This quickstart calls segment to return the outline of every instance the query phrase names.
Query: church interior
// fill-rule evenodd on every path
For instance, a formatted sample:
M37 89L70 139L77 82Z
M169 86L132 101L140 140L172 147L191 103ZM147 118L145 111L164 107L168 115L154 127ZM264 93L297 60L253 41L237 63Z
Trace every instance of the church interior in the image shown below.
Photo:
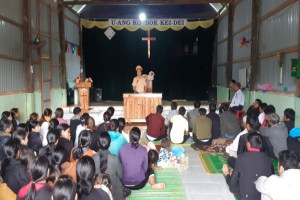
M46 120L48 127L52 118L61 110L64 119L69 128L61 128L69 131L77 108L88 116L82 121L82 115L78 119L86 131L93 133L87 122L89 117L93 119L95 135L101 125L121 118L126 120L120 132L130 144L132 128L140 130L140 143L149 149L152 143L159 159L163 142L157 137L148 134L150 129L149 117L158 112L163 120L163 133L171 142L171 149L183 151L186 158L182 161L180 156L176 158L180 165L165 168L155 171L156 182L164 182L164 188L152 189L162 185L149 183L140 190L130 189L123 183L122 198L114 192L114 178L111 178L112 189L108 187L110 199L157 199L217 200L248 199L248 192L245 197L241 187L237 189L232 184L237 166L245 152L233 156L228 152L229 147L240 145L243 131L247 131L244 148L251 153L247 145L252 145L250 136L262 138L262 142L268 149L271 142L272 149L259 151L275 151L272 155L268 153L273 172L266 176L276 176L282 178L282 174L289 172L282 163L282 153L292 157L296 155L298 174L293 183L300 183L300 127L300 2L296 0L21 0L0 0L0 109L1 113L0 138L0 200L25 199L24 193L8 187L12 195L1 196L4 182L9 186L5 172L8 158L4 141L7 123L11 125L9 141L15 142L14 138L20 125L28 126L26 138L30 139L32 120L35 115L40 127ZM219 119L225 111L236 117L240 129L232 138L228 131L222 131L225 122L219 121L219 136L213 137L213 130L216 125L211 118L210 137L199 138L195 121L190 121L193 110L197 109L195 117L200 119L203 115L201 108L205 110L204 116L214 110ZM249 196L254 200L261 199L300 199L300 195L292 184L288 187L277 188L284 195L264 193L257 182L252 181L253 192L260 197ZM280 139L273 141L271 136L263 135L278 124L285 124L287 131L283 151L275 152ZM189 136L181 142L175 142L170 135L175 127L181 130L182 137ZM248 128L254 112L250 109L257 110L256 120L260 125L260 129ZM185 119L184 125L175 126L175 118L168 118L172 112ZM40 138L43 148L50 145L46 134ZM112 106L114 110L107 121L104 117ZM78 193L70 199L85 199ZM10 115L18 123L6 122ZM288 142L289 138L295 142L291 148ZM82 161L84 156L75 161L75 166ZM35 195L46 195L36 189ZM293 121L291 129L285 122ZM242 103L233 104L239 100L242 93ZM71 150L78 148L73 141ZM259 119L261 113L269 118ZM37 184L31 177L30 183L22 184ZM122 164L121 152L117 152ZM86 199L94 199L90 196L86 195ZM45 114L51 109L51 115ZM124 165L124 177L127 172ZM231 165L232 156L235 164ZM163 107L160 112L158 104ZM57 183L55 178L52 187ZM50 167L52 160L48 158ZM106 130L112 138L110 131Z

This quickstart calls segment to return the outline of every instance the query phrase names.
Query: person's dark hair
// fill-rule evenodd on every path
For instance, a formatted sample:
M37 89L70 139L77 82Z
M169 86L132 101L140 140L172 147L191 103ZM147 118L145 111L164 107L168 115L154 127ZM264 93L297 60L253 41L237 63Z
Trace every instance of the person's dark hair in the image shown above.
M113 116L115 111L114 107L108 107L107 111L110 115L112 117Z
M50 129L52 130L49 130L46 136L48 143L46 146L46 154L45 154L47 157L51 155L54 150L55 146L55 144L58 140L60 136L60 134L59 130L55 129Z
M131 147L132 147L136 149L137 149L139 145L139 141L141 136L141 132L139 128L137 127L133 127L130 132L129 134L130 140L131 144L132 142Z
M43 156L38 156L30 162L30 172L32 180L32 184L29 190L26 195L25 200L30 200L35 199L36 195L35 187L35 183L39 182L46 179L47 178L47 174L49 167L49 163L47 157Z
M55 118L63 118L64 113L63 109L59 107L59 108L56 109L55 114Z
M99 173L95 179L95 182L99 182L97 183L104 185L111 191L112 191L112 183L109 175L105 173L101 173L100 175Z
M15 114L19 112L19 109L17 108L12 108L11 111L12 112L16 113Z
M6 119L7 119L11 116L11 112L7 111L4 111L3 113L2 111L1 120Z
M228 111L229 107L229 104L227 103L222 103L219 109L219 113L224 113L222 112Z
M201 102L199 101L194 101L194 108L200 108L201 104Z
M111 116L109 112L105 111L107 112L104 112L103 116L104 122L107 122L111 120Z
M16 141L11 139L3 146L4 155L5 153L5 158L2 164L1 175L2 176L3 176L6 168L12 160L16 159L16 157L18 153L19 149L18 144L20 144Z
M59 121L55 118L53 118L49 121L49 125L48 130L56 129L59 124Z
M83 148L89 148L90 145L92 140L90 131L88 130L84 130L80 132L78 139L78 147L75 149L74 150L72 156L74 160L76 160L80 158L83 154Z
M119 118L118 119L118 123L119 129L118 129L121 134L126 124L125 118L121 117Z
M118 121L117 119L112 119L109 124L108 131L116 131L116 130L118 127L119 126Z
M17 130L13 132L12 137L14 139L18 140L19 142L20 144L23 139L24 141L28 133L26 131L22 130Z
M284 170L294 169L298 169L299 168L298 163L298 155L294 151L284 150L280 152L279 153L278 158L279 166L281 166L285 169Z
M109 134L107 133L109 132L103 132L100 136L98 142L99 148L100 166L100 172L103 173L105 172L107 168L107 163L108 153L108 148L110 147L111 139Z
M284 114L286 117L287 118L291 120L289 121L295 121L295 112L292 108L288 108L284 110Z
M76 184L73 179L73 178L68 175L63 175L59 177L56 182L53 189L53 199L56 200L74 200L76 195Z
M45 108L40 120L40 125L42 125L42 123L46 121L45 117L47 116L47 117L51 118L52 114L52 110L49 108Z
M236 81L232 79L230 82L233 82L231 83L236 84Z
M65 131L71 127L67 124L61 124L57 126L57 128L61 134L61 131Z
M201 116L205 116L207 111L206 110L205 108L201 108L200 107L199 112Z
M95 163L93 159L91 157L87 156L82 156L84 157L80 158L76 165L77 183L77 193L79 197L80 198L83 194L88 195L89 195L92 190L94 186L95 167Z
M259 151L263 151L265 149L263 139L261 135L255 131L251 132L250 132L247 137L247 140L250 144L251 148L255 148L261 150Z
M76 115L77 115L81 112L81 108L79 107L75 107L73 110L73 114Z
M253 114L254 115L247 116L246 123L249 124L249 125L251 129L251 130L256 131L258 131L261 125L259 122L257 115Z
M68 161L67 151L63 146L60 146L56 147L52 153L51 164L56 168L60 170L61 170L61 165L64 163Z
M60 175L60 171L57 167L50 165L49 166L49 175L46 180L47 183L52 182L54 184L56 180Z
M10 112L11 114L12 119L16 119L15 118L16 113L15 112L11 110Z
M274 106L272 105L267 105L265 111L264 109L265 114L267 114L268 115L272 113L276 113L276 110Z
M80 116L81 125L84 125L85 124L85 120L86 122L89 117L89 114L87 113L83 113L81 117Z
M179 110L179 114L183 116L185 115L186 111L187 110L183 107L180 107Z
M29 119L28 121L32 120L36 120L37 121L39 116L38 113L34 112L30 114Z
M159 155L157 151L152 149L151 148L148 152L148 168L151 168L152 164L156 164L159 158Z
M12 126L12 122L11 121L7 119L4 119L0 121L0 131L5 132L5 130L11 127Z
M255 100L258 104L259 107L262 103L263 102L259 99L255 99Z
M156 112L161 114L163 111L163 106L159 105L157 105L156 110Z
M94 130L91 130L95 128L95 121L93 117L90 116L86 118L84 125L85 125L89 128L90 128L90 129L93 133ZM94 125L91 129L90 127L89 126L89 120L92 120Z
M20 152L19 159L21 163L22 164L27 168L29 168L29 165L30 163L35 157L34 151L30 149L24 149Z
M177 103L176 102L172 102L171 104L171 108L172 110L176 110L177 108Z
M260 107L264 112L266 110L267 106L267 104L266 103L262 103L261 102Z
M161 147L166 149L169 150L170 150L171 144L170 140L167 138L162 138L161 143Z
M210 103L209 106L209 112L215 113L216 109L216 103Z
M31 120L27 122L27 125L29 129L29 131L33 131L31 130L35 128L39 125L39 122L35 120Z
M16 130L19 131L17 130L22 130L26 132L29 132L29 129L26 123L21 123L17 125Z

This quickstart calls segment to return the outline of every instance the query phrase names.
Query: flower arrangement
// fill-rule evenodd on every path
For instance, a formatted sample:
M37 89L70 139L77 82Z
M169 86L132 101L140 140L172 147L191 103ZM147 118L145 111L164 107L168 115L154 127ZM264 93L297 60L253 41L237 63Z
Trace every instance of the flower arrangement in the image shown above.
M93 79L92 81L91 77L87 78L86 78L84 82L87 83L93 83ZM80 77L76 77L75 82L76 83L81 83L82 81Z
M80 78L80 77L77 76L75 79L75 83L78 83L82 82Z
M93 81L90 77L85 79L85 83L92 83Z

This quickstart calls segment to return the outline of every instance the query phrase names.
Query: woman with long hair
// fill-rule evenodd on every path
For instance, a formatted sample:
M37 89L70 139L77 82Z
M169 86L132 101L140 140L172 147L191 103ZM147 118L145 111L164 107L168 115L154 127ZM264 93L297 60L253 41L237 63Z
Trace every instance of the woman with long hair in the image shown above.
M59 138L57 146L61 146L65 148L67 151L68 156L70 156L70 154L73 148L73 142L71 141L70 126L67 124L61 124L57 126L57 128L60 132L60 138Z
M91 139L91 135L90 131L87 130L83 130L79 135L79 141L78 146L74 147L71 152L70 157L70 162L77 162L77 160L83 156L90 156L90 157L97 153L90 149Z
M108 129L108 133L109 133L111 139L111 143L109 149L110 152L114 155L119 156L119 154L120 148L126 144L127 144L127 141L121 133L117 131L118 127L119 127L117 119L112 119L110 122Z
M29 126L29 130L28 143L28 147L33 150L37 155L42 147L42 140L40 134L40 127L38 121L34 120L31 120L27 122L28 128Z
M72 178L73 177L71 177L67 175L63 175L59 177L56 182L53 189L53 200L73 200L77 199L76 194L76 184Z
M109 149L111 141L110 135L106 132L103 132L100 136L98 143L99 147L99 149L98 154L94 155L93 158L95 162L96 166L96 174L100 174L104 173L108 174L111 180L112 184L112 191L113 199L117 200L122 199L124 199L123 194L123 187L121 181L121 180L123 176L123 168L118 157L110 153L108 149Z
M47 142L48 144L39 150L39 155L42 156L46 156L48 159L50 163L52 158L52 153L57 145L58 141L60 135L59 130L55 129L52 129L48 131L47 136Z

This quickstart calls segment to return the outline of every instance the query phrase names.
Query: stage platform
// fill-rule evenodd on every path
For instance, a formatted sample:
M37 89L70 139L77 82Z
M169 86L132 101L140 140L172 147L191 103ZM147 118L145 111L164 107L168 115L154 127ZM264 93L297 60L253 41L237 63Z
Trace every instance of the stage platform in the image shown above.
M120 117L124 117L124 114L123 101L116 101L106 100L108 101L96 102L90 102L90 110L89 114L95 119L96 126L103 122L103 115L107 108L111 106L115 108L115 112L113 118L116 119ZM184 106L186 110L186 113L191 110L194 109L194 102L192 101L180 100L172 100L176 102L177 102L178 105L177 110L180 106ZM69 123L69 121L73 115L73 109L78 105L70 105L72 106L63 107L64 113L64 117ZM171 105L170 107L172 101L168 101L164 100L162 101L162 105L164 108L163 112L162 114L165 118L170 111L171 109ZM201 107L206 108L208 111L209 102L207 101L201 101Z

